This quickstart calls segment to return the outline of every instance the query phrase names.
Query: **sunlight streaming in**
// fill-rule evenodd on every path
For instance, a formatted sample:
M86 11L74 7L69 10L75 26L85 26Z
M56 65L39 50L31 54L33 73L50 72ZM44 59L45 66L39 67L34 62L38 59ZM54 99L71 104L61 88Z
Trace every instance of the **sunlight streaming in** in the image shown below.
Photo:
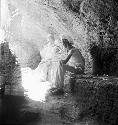
M43 101L41 102L45 101L45 98L48 92L48 91L51 87L51 83L47 82L49 81L43 82L41 82L41 76L38 70L36 69L37 70L32 70L29 68L23 68L21 69L22 75L22 84L25 90L27 90L27 93L26 93L29 98L35 101Z
M0 27L0 45L1 43L4 39L5 38L5 34L4 29L3 31Z

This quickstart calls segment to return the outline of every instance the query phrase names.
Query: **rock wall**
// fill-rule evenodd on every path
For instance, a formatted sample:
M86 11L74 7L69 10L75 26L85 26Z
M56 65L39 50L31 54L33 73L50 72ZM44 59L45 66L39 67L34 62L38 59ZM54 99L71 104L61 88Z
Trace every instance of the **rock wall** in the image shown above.
M102 68L98 65L100 61L98 60L104 61L105 55L104 51L108 54L110 49L106 50L108 48L112 48L117 45L117 22L118 16L116 12L117 8L117 3L112 0L105 0L107 1L101 0L22 0L18 1L14 0L8 0L9 13L11 14L8 28L4 30L6 30L8 34L8 39L12 45L17 46L16 48L21 47L23 50L15 50L18 54L23 52L26 56L19 55L21 60L22 64L27 64L32 58L35 54L37 55L42 48L46 43L46 38L49 32L55 34L56 39L61 35L69 35L73 39L75 46L81 49L82 53L85 58L86 62L86 73L93 71L95 74L103 74L107 71L104 72L103 69L105 70L104 65L108 65L104 63ZM105 49L102 53L100 49L97 51L96 46L98 48L105 48ZM113 60L117 61L116 57L117 53L116 51L114 55L115 56ZM112 67L112 62L110 62L109 67ZM109 69L108 72L116 72ZM99 56L93 56L97 54Z

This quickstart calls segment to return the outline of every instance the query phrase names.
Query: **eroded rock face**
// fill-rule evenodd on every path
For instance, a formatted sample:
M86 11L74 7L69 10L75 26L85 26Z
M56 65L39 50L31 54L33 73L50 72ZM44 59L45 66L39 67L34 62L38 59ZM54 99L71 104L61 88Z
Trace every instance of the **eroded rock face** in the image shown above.
M117 45L117 21L118 15L116 14L116 10L117 4L112 0L106 0L108 1L100 0L19 0L21 1L13 0L9 0L8 2L8 6L10 14L10 19L9 26L6 30L8 31L9 35L8 39L13 45L13 42L16 46L20 46L25 53L26 53L26 57L19 57L23 60L20 62L27 64L31 58L30 57L35 54L39 52L46 43L46 38L49 33L53 33L55 36L55 38L57 38L61 35L67 35L71 36L74 42L75 46L79 47L81 49L82 53L85 58L86 62L86 72L91 72L93 63L94 63L95 67L93 67L94 69L97 74L97 70L101 70L99 66L93 60L100 61L96 59L99 58L104 54L91 53L91 49L94 48L93 43L98 47L108 48L109 46L111 47L114 45L112 44ZM115 34L111 33L111 30L115 30ZM96 58L92 55L98 55L98 57ZM32 47L30 46L36 46L32 49L31 50ZM103 58L105 58L104 55ZM104 70L104 65L103 68Z

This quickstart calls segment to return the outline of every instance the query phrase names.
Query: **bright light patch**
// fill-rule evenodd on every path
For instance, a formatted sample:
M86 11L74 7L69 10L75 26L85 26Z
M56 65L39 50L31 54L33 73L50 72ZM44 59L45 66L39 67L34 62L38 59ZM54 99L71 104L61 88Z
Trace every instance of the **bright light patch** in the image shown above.
M0 29L0 43L3 39L4 41L5 35L5 34L4 30Z
M49 81L43 82L41 82L41 76L38 70L36 69L37 70L32 70L29 68L23 68L21 69L22 73L22 84L25 90L26 88L27 92L27 96L31 99L37 101L43 101L41 102L45 101L45 98L49 89L51 88L51 83L47 82Z

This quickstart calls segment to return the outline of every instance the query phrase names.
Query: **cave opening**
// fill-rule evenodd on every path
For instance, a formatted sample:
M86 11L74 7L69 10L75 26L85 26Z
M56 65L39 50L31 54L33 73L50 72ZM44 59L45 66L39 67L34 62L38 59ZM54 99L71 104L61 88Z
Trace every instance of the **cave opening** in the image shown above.
M118 76L117 74L118 72L118 67L117 69L118 65L118 58L117 60L118 56L118 48L116 47L110 47L108 48L102 47L98 45L94 45L96 44L92 45L91 49L90 50L91 55L93 59L93 74L96 75L105 75L114 76Z

